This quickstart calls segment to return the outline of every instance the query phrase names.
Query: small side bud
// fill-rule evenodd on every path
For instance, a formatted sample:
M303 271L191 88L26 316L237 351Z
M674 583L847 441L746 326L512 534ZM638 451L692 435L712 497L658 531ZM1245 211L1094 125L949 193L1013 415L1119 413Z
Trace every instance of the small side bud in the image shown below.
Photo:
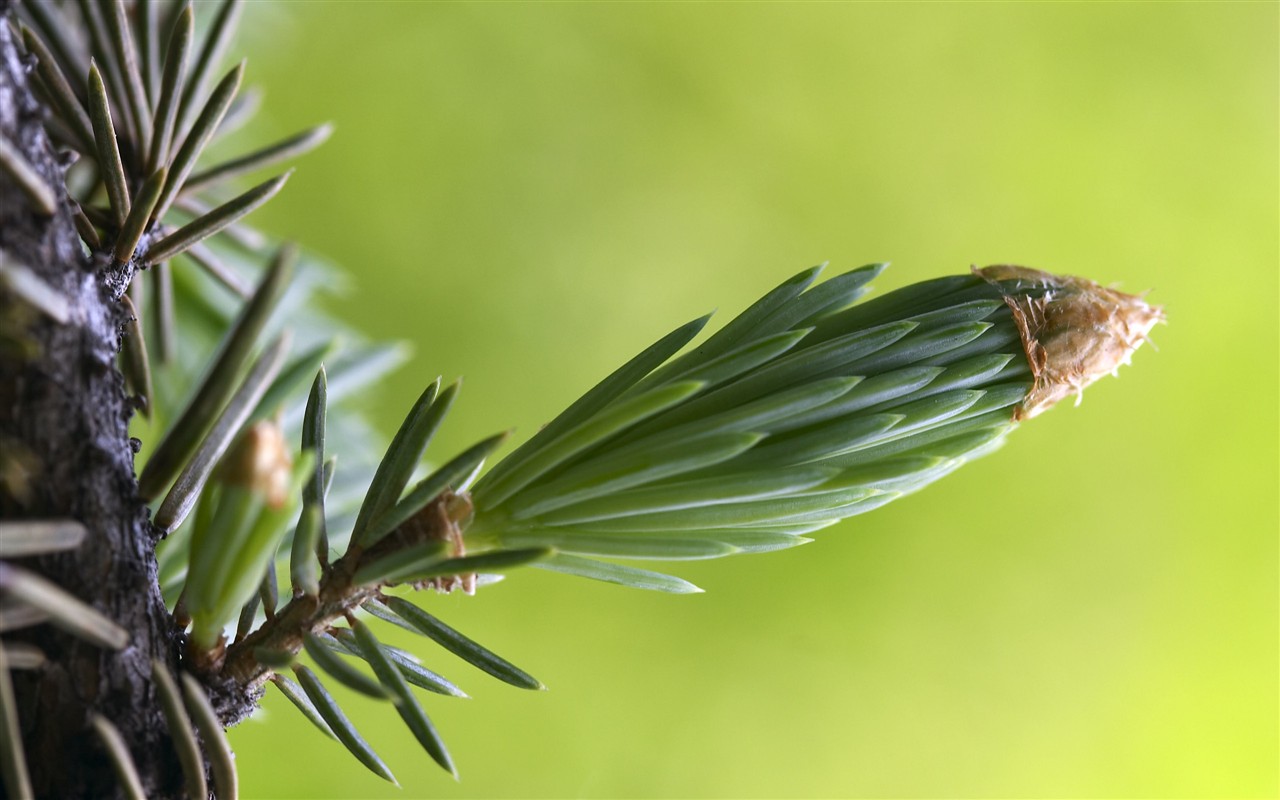
M1148 337L1150 330L1165 319L1163 308L1147 304L1140 296L1119 292L1083 278L1056 275L1019 266L999 265L974 270L977 275L1001 288L1005 303L1013 313L1034 379L1034 386L1014 412L1015 421L1038 415L1069 395L1076 395L1078 405L1084 389L1100 377L1114 373Z
M270 508L277 509L283 506L288 496L292 459L282 431L279 425L273 421L268 420L257 423L246 430L220 464L217 478L226 484L245 487L261 495Z

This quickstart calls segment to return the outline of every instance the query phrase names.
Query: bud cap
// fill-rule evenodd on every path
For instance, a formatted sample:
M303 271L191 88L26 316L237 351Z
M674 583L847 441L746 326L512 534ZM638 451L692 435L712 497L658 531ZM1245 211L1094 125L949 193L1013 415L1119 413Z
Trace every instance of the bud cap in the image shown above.
M1085 387L1106 374L1114 374L1120 365L1128 364L1132 353L1146 339L1153 326L1165 319L1163 308L1147 304L1140 296L1109 289L1084 278L1057 275L1014 265L999 265L973 270L978 276L1000 287L1006 304L1012 311L1034 379L1033 387L1015 411L1016 421L1034 417L1073 393L1079 405Z

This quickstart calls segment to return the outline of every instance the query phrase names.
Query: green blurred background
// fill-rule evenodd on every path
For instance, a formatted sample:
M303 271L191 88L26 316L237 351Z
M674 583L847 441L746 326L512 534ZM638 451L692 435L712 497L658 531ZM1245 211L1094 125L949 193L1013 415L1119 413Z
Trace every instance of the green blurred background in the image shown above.
M371 335L414 342L411 365L367 393L378 423L388 434L427 380L465 375L464 394L432 454L443 459L488 433L514 426L525 437L614 366L677 324L717 306L723 320L783 278L822 260L839 269L893 259L879 289L1007 261L1114 282L1166 306L1170 322L1116 379L1017 431L1005 449L914 497L823 532L815 544L782 553L676 566L707 595L660 596L529 570L473 597L425 597L438 614L543 679L551 691L531 694L502 685L422 641L409 643L474 699L425 698L463 773L458 785L429 762L388 707L353 698L345 706L403 783L400 791L372 776L275 696L233 735L248 797L1257 797L1277 795L1277 540L1278 10L1276 3L704 4L483 4L250 2L240 47L268 100L253 132L260 141L329 119L338 131L254 222L345 265L355 287L333 307Z

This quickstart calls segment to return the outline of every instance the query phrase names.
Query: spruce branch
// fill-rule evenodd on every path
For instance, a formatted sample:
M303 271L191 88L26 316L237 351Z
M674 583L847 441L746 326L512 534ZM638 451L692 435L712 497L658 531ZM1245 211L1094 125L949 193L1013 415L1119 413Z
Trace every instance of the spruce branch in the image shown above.
M1003 265L918 284L862 304L851 304L884 265L871 265L810 288L818 270L805 271L775 289L702 345L659 366L691 337L691 327L656 344L605 381L481 478L472 492L476 513L463 538L471 549L553 546L564 554L535 566L643 588L687 592L686 584L594 560L599 557L659 559L703 558L800 544L807 534L910 493L998 446L1014 426L1125 363L1163 313L1137 297L1105 289L1089 281Z
M454 399L456 384L443 392L433 382L409 413L370 483L345 554L326 567L309 532L290 560L299 580L292 601L260 626L229 645L197 639L193 660L241 685L281 684L275 673L304 650L332 678L373 697L402 696L392 656L360 643L359 610L418 631L505 681L532 689L541 684L415 606L386 592L398 585L441 591L475 590L478 574L527 565L637 588L680 593L700 590L678 577L605 559L679 560L774 550L810 541L805 535L919 489L999 445L1017 423L1124 363L1163 315L1157 307L1090 282L1011 267L996 267L907 287L867 303L853 304L884 265L873 265L813 286L818 270L810 270L779 286L702 345L677 356L706 320L682 326L614 373L468 489L474 474L502 436L490 437L450 460L406 493L407 480ZM321 374L313 385L302 446L323 443L324 382ZM420 742L450 772L453 763L435 751L439 737L401 702L398 707ZM351 728L339 737L370 769L381 770ZM302 504L316 509L318 472L313 469L298 491ZM340 658L354 652L371 666L381 685ZM331 705L314 682L311 701Z
M0 627L36 641L0 643L0 760L9 794L106 794L233 797L239 784L223 728L246 717L271 682L316 726L385 780L395 780L311 668L392 707L427 755L456 778L455 762L411 685L442 696L467 696L456 684L381 641L373 625L397 624L509 685L538 691L543 683L401 595L406 592L470 592L525 566L670 594L701 591L687 580L632 564L768 552L807 543L814 532L915 491L999 446L1014 428L1126 363L1164 313L1139 297L1022 267L996 266L916 284L859 303L886 265L873 264L818 283L821 267L794 275L696 346L708 316L682 325L627 362L486 473L483 465L510 434L498 433L424 467L429 446L458 396L460 383L428 385L380 459L367 447L368 425L341 400L404 358L397 346L367 345L310 306L308 293L334 275L292 245L280 245L239 221L279 192L290 172L245 190L230 188L237 179L304 154L330 136L325 124L212 166L202 161L210 144L253 116L257 95L242 91L243 61L207 89L234 34L239 2L222 1L198 47L192 6L82 2L70 6L27 3L21 35L51 119L0 105L0 247L1 375L47 375L58 386L95 376L82 404L57 417L39 413L42 395L8 396L0 452ZM65 475L82 450L59 425L103 432L93 447L115 458L93 475ZM108 758L76 775L29 758L28 741L78 757L105 752ZM34 103L7 26L0 25L4 87ZM135 482L126 419L137 408L151 415L141 477ZM67 675L103 674L103 693L66 712L46 700L78 693ZM23 476L52 471L62 496L38 496ZM44 668L67 650L56 628L81 641L77 663ZM49 138L70 146L84 166L69 177ZM290 593L280 599L276 572L288 569ZM84 582L111 573L110 592ZM156 503L154 523L147 522L142 502ZM83 743L92 729L105 750Z

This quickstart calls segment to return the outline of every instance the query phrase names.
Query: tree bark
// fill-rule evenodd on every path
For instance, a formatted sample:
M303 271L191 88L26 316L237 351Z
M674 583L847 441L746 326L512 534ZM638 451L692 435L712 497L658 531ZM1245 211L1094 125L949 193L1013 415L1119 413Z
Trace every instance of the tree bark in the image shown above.
M39 797L112 797L121 793L101 745L87 724L91 711L103 715L118 727L129 746L149 798L178 797L184 792L181 772L151 676L153 657L176 667L181 637L158 591L153 539L147 511L138 496L128 421L134 409L115 362L127 316L120 302L133 270L84 255L63 181L65 169L44 128L45 109L32 95L26 60L17 50L8 24L9 0L0 0L0 130L58 193L58 211L51 217L39 215L11 180L0 177L0 250L9 261L25 265L66 298L72 313L63 325L0 293L0 319L9 338L0 353L0 519L76 519L90 531L84 543L74 551L16 562L62 586L130 631L131 642L117 653L101 649L44 624L5 635L40 647L49 659L41 669L13 673L23 737L34 790Z

